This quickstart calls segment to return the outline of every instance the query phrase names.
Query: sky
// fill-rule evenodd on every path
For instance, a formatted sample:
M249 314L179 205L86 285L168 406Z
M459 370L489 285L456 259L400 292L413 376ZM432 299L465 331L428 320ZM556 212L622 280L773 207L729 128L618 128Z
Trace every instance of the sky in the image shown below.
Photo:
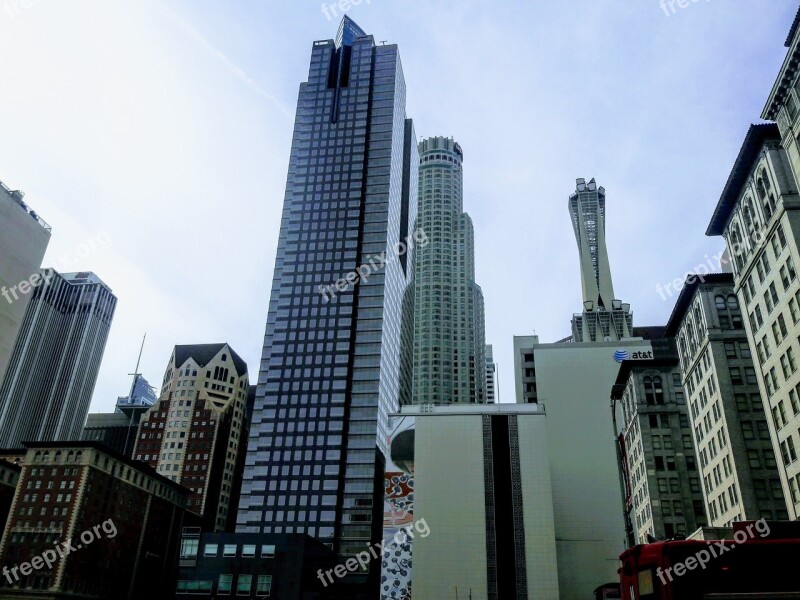
M582 308L578 256L566 204L578 178L595 178L607 191L607 238L616 296L632 305L635 325L665 325L676 299L664 286L722 251L723 241L704 233L749 125L758 119L785 55L784 41L799 4L790 0L698 0L672 11L655 0L361 0L347 14L379 42L398 43L407 85L407 109L419 136L452 135L464 148L464 203L475 224L476 276L486 299L486 341L493 344L499 368L501 402L514 401L512 336L538 334L543 343L569 336L571 315ZM334 38L341 12L333 1L289 0L0 0L0 181L26 193L26 202L54 228L44 265L97 272L119 299L90 410L111 411L118 396L127 394L143 335L147 334L140 370L153 384L160 384L174 344L228 342L248 363L253 381L259 368L299 83L305 80L313 41Z

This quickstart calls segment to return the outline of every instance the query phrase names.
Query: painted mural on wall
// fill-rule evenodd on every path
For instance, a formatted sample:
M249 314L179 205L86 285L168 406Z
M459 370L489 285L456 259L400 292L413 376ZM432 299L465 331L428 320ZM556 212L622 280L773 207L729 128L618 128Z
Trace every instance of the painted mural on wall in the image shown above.
M383 533L384 547L382 561L381 586L381 600L411 600L412 568L412 538L403 534L414 524L414 467L413 458L415 417L405 416L390 418L387 444L390 450L390 456L387 462L384 480L384 518Z

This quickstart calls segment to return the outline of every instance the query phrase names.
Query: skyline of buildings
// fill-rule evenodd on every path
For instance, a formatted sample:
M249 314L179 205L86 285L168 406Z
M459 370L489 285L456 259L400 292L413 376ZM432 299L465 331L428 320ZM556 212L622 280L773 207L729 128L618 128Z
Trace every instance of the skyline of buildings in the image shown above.
M483 297L475 281L472 224L462 207L462 151L452 137L418 140L405 110L405 84L397 45L381 45L345 16L335 39L313 42L308 80L301 84L258 384L253 391L245 362L226 344L175 345L156 402L134 384L121 419L91 418L86 430L127 427L141 411L132 460L95 443L79 441L90 399L72 390L76 372L86 371L82 392L91 389L117 301L93 273L64 274L32 291L20 339L0 390L0 432L14 449L26 443L15 499L26 507L11 513L0 547L5 565L28 559L54 536L84 525L82 482L100 474L100 489L123 488L124 507L142 499L144 489L161 502L152 554L180 551L179 594L215 593L263 597L289 572L308 591L321 592L302 566L265 567L247 559L274 559L277 546L309 565L351 558L418 517L432 529L412 545L394 544L390 557L347 570L353 598L396 598L398 589L438 598L460 588L479 598L581 598L616 577L620 552L630 545L733 527L734 522L764 518L797 520L800 503L800 374L800 292L794 266L800 258L796 156L783 147L782 137L800 127L795 89L774 91L768 109L778 114L779 124L752 125L706 233L725 237L733 262L733 275L712 274L683 286L667 326L634 327L630 305L615 298L605 240L606 193L594 180L578 179L568 204L579 254L583 305L571 322L572 337L544 344L534 335L514 339L515 404L496 404L493 346L485 344ZM87 330L76 353L83 362L64 377L66 412L51 393L39 419L27 419L33 384L45 386L56 359L36 345L42 328L65 329L62 312ZM87 584L88 565L78 562L76 571L37 572L17 586L92 594L121 585L111 578ZM403 244L397 259L365 273L361 267ZM132 530L151 514L141 511L117 517ZM113 554L96 559L104 564L132 554L117 541ZM40 485L68 491L38 503ZM418 230L426 231L426 246L411 244ZM178 536L183 509L191 512ZM167 559L155 568L166 579ZM131 587L157 585L139 578ZM796 25L792 50L800 52Z

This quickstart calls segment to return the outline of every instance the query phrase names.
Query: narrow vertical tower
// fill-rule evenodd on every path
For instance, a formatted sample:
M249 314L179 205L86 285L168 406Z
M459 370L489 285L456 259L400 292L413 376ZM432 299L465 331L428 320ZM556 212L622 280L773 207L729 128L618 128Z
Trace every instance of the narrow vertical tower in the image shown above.
M432 137L419 143L420 161L418 208L418 226L428 240L426 245L417 248L415 270L414 371L413 404L486 403L484 305L482 290L475 282L474 235L472 220L463 210L462 148L452 138Z
M405 83L397 45L379 45L346 16L335 39L313 42L308 79L300 87L281 226L237 526L241 533L305 533L322 541L343 555L353 555L379 540L388 415L410 401L413 292L411 251L417 210L418 160L414 129L405 112Z
M606 202L605 189L597 186L594 178L587 184L583 177L576 180L576 190L569 198L569 209L579 252L584 310L582 314L574 316L572 324L574 342L612 341L630 337L632 328L632 317L630 313L630 305L615 299L606 243L605 230L605 206Z
M614 296L605 238L605 191L603 187L598 188L594 178L588 184L580 177L575 193L569 198L569 208L579 251L582 282L583 302L593 302L596 307L610 308Z

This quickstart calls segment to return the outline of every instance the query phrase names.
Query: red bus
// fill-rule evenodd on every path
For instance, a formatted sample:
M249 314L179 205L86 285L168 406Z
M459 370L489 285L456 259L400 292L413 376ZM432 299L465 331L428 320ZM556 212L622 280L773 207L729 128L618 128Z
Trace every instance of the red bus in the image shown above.
M736 523L735 539L711 541L677 540L634 546L621 554L620 583L621 600L745 600L800 599L800 539L778 539L771 537L764 539L745 533L744 523Z

